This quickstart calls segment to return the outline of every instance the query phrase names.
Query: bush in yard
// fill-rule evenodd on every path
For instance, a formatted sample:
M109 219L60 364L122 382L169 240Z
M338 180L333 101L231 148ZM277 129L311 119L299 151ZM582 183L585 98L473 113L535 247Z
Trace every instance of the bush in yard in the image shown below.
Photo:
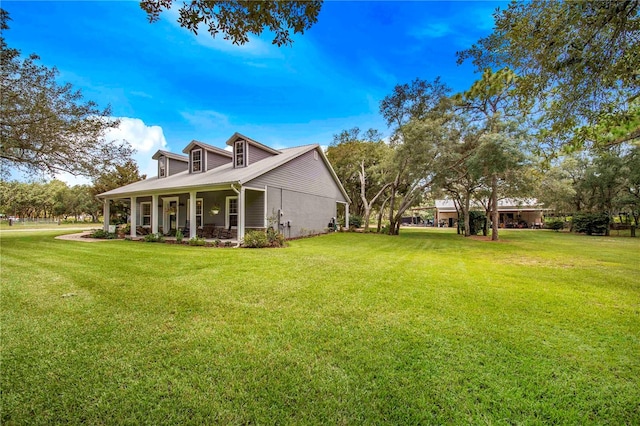
M361 216L355 215L350 215L349 218L349 227L360 228L362 224L363 220Z
M608 215L604 213L588 213L584 214L577 214L573 216L573 228L576 233L586 233L587 235L600 234L606 234L608 229L610 220Z
M154 234L148 234L143 237L143 241L148 242L164 242L164 238L162 234L158 233Z
M95 231L88 235L92 238L101 239L116 239L117 235L114 233L110 233L101 229Z
M255 230L251 230L246 233L244 237L243 246L249 248L263 248L269 246L269 241L266 232Z
M189 240L189 245L192 246L204 246L206 242L205 241L203 238L196 236Z
M175 239L176 237L176 242L179 244L181 244L183 240L184 236L181 230L179 228L176 232Z
M564 220L559 218L550 218L545 221L544 226L545 228L557 231L562 230L564 226Z
M269 228L268 228L266 233L268 242L271 247L284 247L286 244L284 234L281 234L271 227Z

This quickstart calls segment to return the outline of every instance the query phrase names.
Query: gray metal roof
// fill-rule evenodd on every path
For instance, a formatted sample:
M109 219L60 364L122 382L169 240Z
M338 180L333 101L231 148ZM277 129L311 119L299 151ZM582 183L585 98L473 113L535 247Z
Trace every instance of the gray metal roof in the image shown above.
M535 211L543 209L543 205L534 198L524 198L520 199L510 198L498 200L498 209L502 211ZM435 208L442 212L456 212L454 201L448 198L446 199L441 199L435 200ZM471 207L484 210L484 205L475 200L471 202Z
M242 185L312 150L317 149L346 199L350 200L332 168L318 144L314 144L280 150L280 154L265 158L244 168L234 168L232 163L225 164L205 172L197 173L182 172L166 177L161 178L153 177L112 190L98 195L99 198L116 198L155 193L164 193L176 191L193 190L200 188L238 184Z
M262 149L267 152L274 154L278 154L283 151L276 150L261 143L237 132L236 132L226 141L226 145L230 146L239 139L245 140L250 144L258 147Z
M160 156L164 156L168 158L177 160L185 162L189 162L189 158L186 156L162 150L158 150L152 157L152 159L157 160Z
M193 147L198 146L208 151L210 151L226 157L232 158L233 154L229 151L224 150L220 148L204 143L196 140L192 140L183 150L184 153L189 153Z

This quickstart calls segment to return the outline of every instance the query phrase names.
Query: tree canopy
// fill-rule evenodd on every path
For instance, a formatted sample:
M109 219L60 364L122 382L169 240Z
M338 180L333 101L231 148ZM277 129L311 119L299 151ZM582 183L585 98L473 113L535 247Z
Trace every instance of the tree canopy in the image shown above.
M200 23L206 25L209 33L214 39L219 33L225 39L237 45L241 45L249 41L249 34L260 35L265 28L274 33L274 38L272 43L279 46L292 44L291 31L302 34L316 22L322 5L322 0L298 1L253 1L231 0L194 0L182 3L179 9L178 23L183 27L198 35ZM155 22L159 20L161 12L172 8L175 0L142 0L139 5L147 14L150 22Z
M481 39L469 49L458 53L458 63L471 59L479 71L489 68L497 69L508 66L518 75L517 93L535 103L545 130L541 135L546 142L555 141L570 142L569 146L580 147L587 141L599 143L617 143L640 136L640 98L640 56L638 48L640 40L640 0L576 1L559 2L538 0L530 2L513 2L504 10L495 12L495 28L493 33ZM619 134L601 141L599 137L610 132L590 132L594 126L600 126Z
M124 141L117 142L105 140L104 135L107 130L118 126L118 121L111 118L109 108L101 109L92 101L85 101L80 91L75 89L69 84L60 85L56 80L59 71L38 64L38 55L32 54L22 60L19 51L6 45L5 38L0 36L0 77L0 162L4 171L12 167L32 172L41 172L48 175L65 172L75 175L94 176L128 159L133 152L128 143ZM9 14L0 8L0 24L3 34L8 28Z

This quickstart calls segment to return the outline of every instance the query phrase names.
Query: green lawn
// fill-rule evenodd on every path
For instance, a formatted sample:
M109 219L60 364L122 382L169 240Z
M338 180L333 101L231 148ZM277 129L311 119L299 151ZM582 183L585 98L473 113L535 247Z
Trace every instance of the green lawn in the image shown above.
M336 234L294 241L285 249L215 249L121 241L90 243L54 240L55 233L6 233L1 235L1 424L184 424L640 424L640 239L577 236L546 231L503 231L501 243L465 239L448 230L403 230L400 237L354 234Z

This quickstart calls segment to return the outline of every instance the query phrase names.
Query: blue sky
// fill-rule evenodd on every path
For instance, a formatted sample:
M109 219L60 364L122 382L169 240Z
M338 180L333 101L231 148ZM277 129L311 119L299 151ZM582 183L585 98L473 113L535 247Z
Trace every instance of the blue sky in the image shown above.
M297 35L292 46L278 48L270 44L269 33L253 39L245 46L235 46L221 38L214 39L204 30L197 36L178 26L173 10L163 14L160 22L150 24L137 2L47 2L3 1L1 6L11 14L10 30L4 33L9 46L20 49L23 54L37 53L44 65L58 68L61 82L68 82L101 106L111 105L113 116L122 118L122 127L109 138L126 138L138 151L135 157L143 173L156 173L151 157L158 148L179 153L193 138L220 147L231 134L237 131L275 148L315 143L328 146L337 132L357 126L364 130L374 128L389 133L378 111L379 101L397 85L418 78L430 80L440 75L456 92L467 89L476 77L470 64L457 66L455 52L468 47L479 38L491 32L493 21L492 14L497 7L506 8L507 2L375 2L325 2L317 23L302 36Z

